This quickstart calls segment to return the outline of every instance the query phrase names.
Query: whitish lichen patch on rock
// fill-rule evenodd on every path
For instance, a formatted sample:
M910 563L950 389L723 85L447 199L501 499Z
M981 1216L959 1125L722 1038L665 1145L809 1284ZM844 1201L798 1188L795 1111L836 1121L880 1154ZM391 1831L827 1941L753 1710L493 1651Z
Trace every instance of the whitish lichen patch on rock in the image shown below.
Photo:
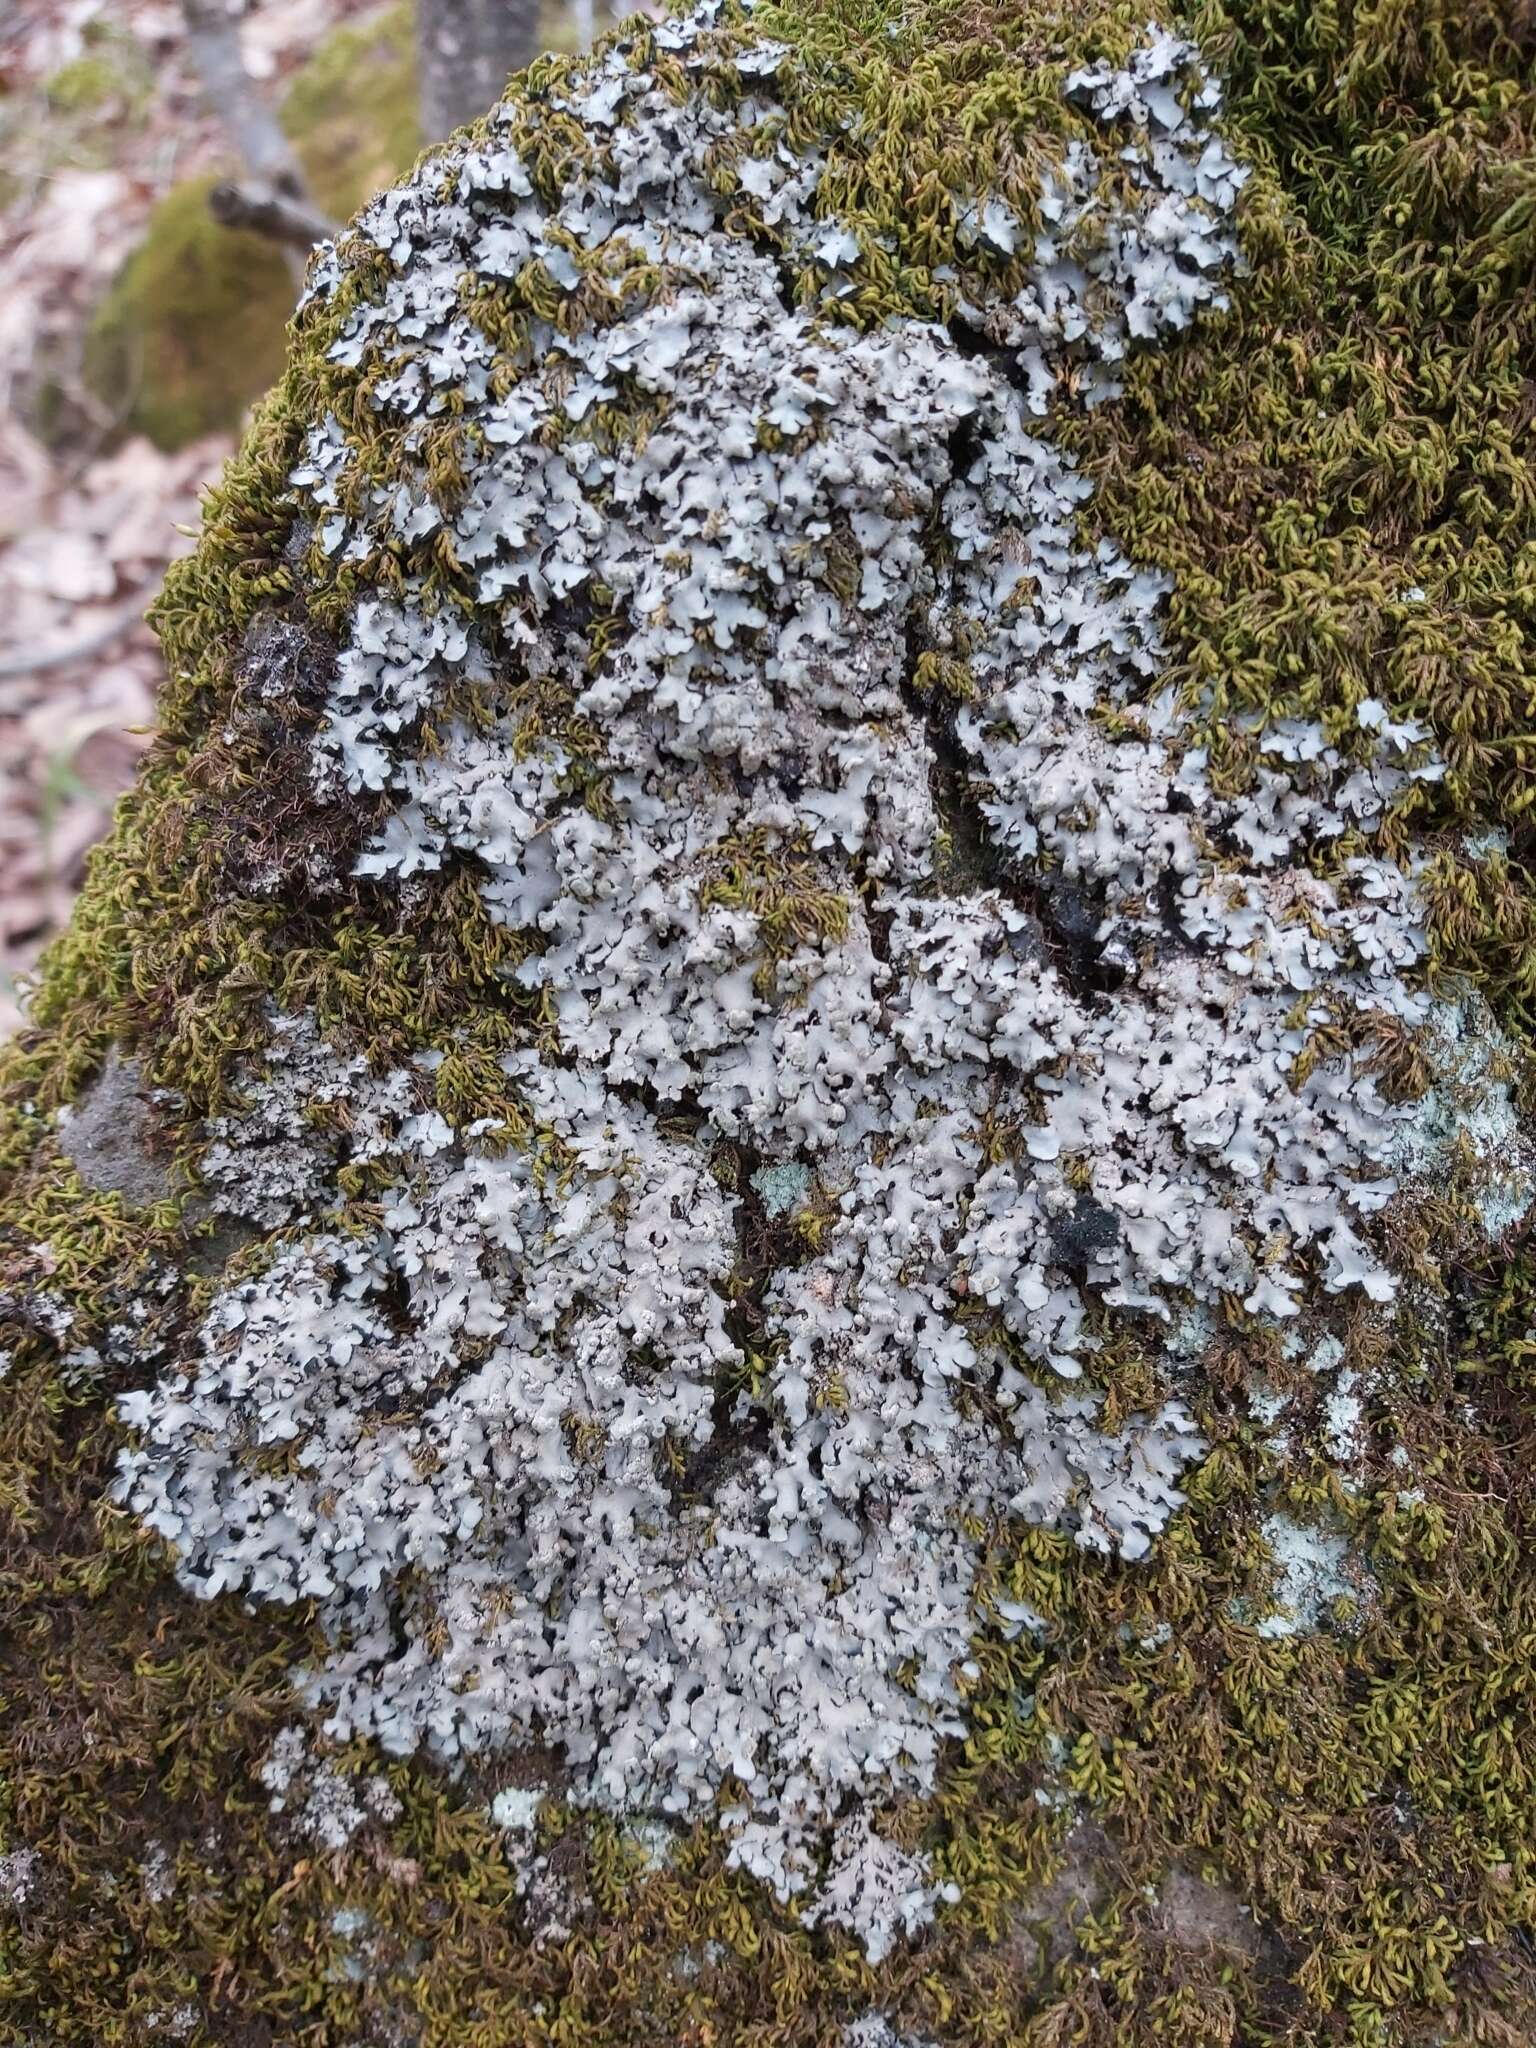
M1361 69L1332 11L1301 32L1268 0L1221 0L1180 33L1124 9L714 1L535 71L316 259L287 374L163 600L167 727L52 965L0 1102L0 1514L3 1518L0 1825L32 1888L6 1917L23 2032L86 2048L166 2032L193 1985L207 2038L650 2047L660 2039L910 2048L1011 2039L1408 2048L1393 2005L1520 2012L1531 1899L1529 1430L1532 1164L1519 1004L1531 996L1520 635L1528 410L1485 249L1447 280L1429 254L1457 177L1512 224L1509 101L1464 131L1469 69L1435 60L1453 117L1412 144L1413 52ZM1503 423L1447 426L1474 296L1479 349L1505 365ZM1419 255L1378 221L1434 214ZM1294 65L1292 135L1265 66ZM86 1975L85 1911L112 1967Z
M544 1005L545 1042L504 1062L529 1123L559 1149L561 1173L415 1106L408 1074L373 1081L284 1018L248 1111L219 1120L203 1170L219 1202L265 1227L315 1216L338 1196L314 1115L349 1098L348 1165L392 1156L402 1169L373 1236L301 1235L210 1313L199 1363L120 1405L145 1442L123 1460L120 1495L176 1546L190 1587L320 1600L336 1652L307 1682L336 1729L449 1754L545 1735L562 1744L588 1799L686 1814L731 1783L748 1795L721 1813L736 1859L788 1898L815 1878L816 1832L851 1800L932 1786L942 1738L962 1731L974 1529L1000 1513L1076 1528L1080 1543L1137 1557L1179 1503L1178 1476L1204 1446L1182 1402L1104 1429L1091 1389L1060 1397L1030 1375L1082 1372L1089 1296L1168 1313L1162 1283L1258 1282L1227 1132L1199 1134L1215 1167L1178 1168L1169 1117L1143 1118L1140 1161L1101 1148L1094 1128L1144 1091L1167 1007L1228 998L1231 970L1181 964L1113 1010L1032 947L1035 922L1002 887L955 896L938 888L940 748L956 756L954 802L999 837L999 882L1038 821L1072 850L1062 876L1132 943L1136 861L1162 857L1176 757L1162 706L1105 802L1130 844L1111 860L1098 822L1065 820L1045 784L1100 710L1141 695L1156 666L1158 582L1073 540L1077 480L1033 429L1074 340L1105 362L1214 298L1237 253L1225 216L1242 179L1209 124L1219 98L1189 45L1153 35L1124 75L1099 67L1068 80L1129 167L1132 196L1085 238L1105 172L1078 146L1041 204L1054 222L996 353L978 358L932 324L862 334L783 307L783 263L810 252L832 296L859 243L815 218L816 156L749 148L768 122L775 44L738 55L739 103L678 98L612 51L568 104L595 153L557 212L539 204L517 149L497 136L439 158L363 218L397 275L350 319L334 354L378 369L373 401L407 453L450 389L485 449L450 520L428 484L359 492L340 422L320 421L295 480L331 557L358 560L440 529L476 579L474 612L403 595L360 602L318 742L316 793L388 792L397 807L358 865L385 883L468 858L493 917L539 934L518 978ZM1344 1285L1366 1256L1346 1219L1371 1163L1374 1104L1317 1103L1298 1132L1262 1128L1281 1075L1286 986L1232 1071L1258 1079L1239 1168L1283 1135L1309 1159L1287 1208L1298 1246L1326 1232ZM664 267L669 289L591 333L540 322L517 380L501 379L453 280L543 268L563 293L602 268ZM810 1916L843 1920L877 1953L929 1915L941 1888L857 1814L840 1828ZM748 1362L732 1312L747 1179L770 1219L814 1187L826 1212L819 1242L756 1277L762 1382L730 1396ZM706 156L741 138L781 250L722 235ZM506 647L566 727L543 732L512 691L494 718L450 719L429 753L411 737L467 679L494 706ZM977 697L950 739L923 664L970 637ZM822 918L775 933L767 894L785 861L815 882ZM627 446L583 424L621 391L655 402L655 423ZM1033 665L1035 756L994 736L1020 728L1005 689ZM1370 816L1402 769L1376 760L1336 800ZM572 802L579 731L602 804ZM1023 1126L1022 1155L989 1162L991 1128ZM624 626L596 662L590 624L601 606ZM658 35L686 59L709 11ZM1316 745L1319 810L1345 768ZM1219 1224L1195 1225L1220 1174ZM1103 1184L1068 1174L1103 1151Z

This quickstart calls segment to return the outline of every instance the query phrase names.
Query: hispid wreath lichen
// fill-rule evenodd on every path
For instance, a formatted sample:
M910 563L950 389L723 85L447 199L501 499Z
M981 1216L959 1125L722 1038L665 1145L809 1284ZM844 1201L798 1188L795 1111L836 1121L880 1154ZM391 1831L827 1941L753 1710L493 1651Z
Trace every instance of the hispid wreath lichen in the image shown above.
M1240 4L1164 26L1131 9L706 5L530 74L314 261L287 371L157 609L171 670L161 739L7 1059L0 1467L15 1631L0 1687L0 1952L20 2037L86 2041L1426 2043L1519 2040L1536 2012L1520 1931L1531 1915L1529 1355L1525 730L1524 102L1536 33L1510 10L1327 15ZM1455 354L1494 422L1475 447Z

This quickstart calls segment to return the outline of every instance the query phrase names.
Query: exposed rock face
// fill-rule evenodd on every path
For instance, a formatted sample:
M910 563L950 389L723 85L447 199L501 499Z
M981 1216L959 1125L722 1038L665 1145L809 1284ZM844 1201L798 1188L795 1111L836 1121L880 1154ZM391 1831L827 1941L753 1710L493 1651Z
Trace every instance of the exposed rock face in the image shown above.
M133 1205L146 1206L175 1194L178 1181L164 1152L163 1118L157 1117L153 1097L138 1063L113 1051L82 1099L60 1115L60 1148L88 1185L106 1192L117 1192Z
M795 49L708 3L507 103L375 204L313 270L303 320L325 335L325 373L281 474L285 571L241 633L227 731L268 749L223 863L231 898L327 916L354 900L399 923L458 887L491 995L385 1060L325 1007L264 996L226 1098L199 1111L201 1201L247 1239L172 1335L118 1339L116 1502L169 1545L181 1587L205 1600L314 1610L324 1639L293 1676L325 1739L472 1775L538 1749L549 1774L492 1802L539 1943L569 1939L591 1901L536 1836L542 1788L628 1832L659 1870L694 1823L806 1930L842 1929L884 1964L950 1906L989 1910L965 1851L910 1824L962 1744L1013 1741L1043 1710L1020 1682L989 1690L983 1666L1054 1638L1034 1543L1096 1561L1130 1661L1170 1647L1126 1589L1175 1545L1197 1480L1232 1491L1233 1402L1252 1435L1252 1584L1222 1608L1247 1657L1365 1624L1379 1589L1353 1516L1367 1466L1415 1475L1412 1433L1369 1376L1389 1332L1426 1313L1399 1219L1453 1181L1482 1246L1522 1223L1536 1194L1514 1100L1519 1055L1473 993L1430 991L1427 808L1447 770L1429 722L1365 693L1319 717L1245 715L1241 778L1213 757L1214 695L1172 685L1167 577L1105 536L1062 423L1119 403L1138 361L1223 311L1244 273L1236 209L1251 172L1223 139L1221 82L1194 42L1165 28L1063 72L1060 138L1025 190L955 189L944 317L862 317L857 296L890 251L839 213L830 138L809 132ZM384 1776L346 1776L294 1721L257 1774L301 1837L341 1858L402 1811ZM1173 1866L1147 1940L1281 1969L1237 1895ZM109 1111L132 1067L118 1056L60 1136L87 1181L141 1199ZM1091 1724L1078 1745L1042 1737L1035 1810L1069 1810L1100 1761ZM19 1311L61 1337L74 1305L43 1289ZM912 2039L872 2005L844 2039Z

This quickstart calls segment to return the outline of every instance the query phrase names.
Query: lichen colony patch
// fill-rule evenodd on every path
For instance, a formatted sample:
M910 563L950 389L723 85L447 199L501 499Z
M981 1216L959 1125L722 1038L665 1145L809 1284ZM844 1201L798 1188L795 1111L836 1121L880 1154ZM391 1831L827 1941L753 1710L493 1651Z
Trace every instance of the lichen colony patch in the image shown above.
M1160 1538L1206 1445L1183 1398L1111 1418L1093 1374L1106 1316L1131 1317L1177 1389L1190 1317L1233 1313L1323 1333L1335 1298L1392 1304L1398 1284L1371 1229L1401 1163L1429 1171L1436 1139L1357 1057L1304 1061L1314 1026L1365 1012L1423 1026L1424 921L1412 867L1376 843L1393 798L1439 772L1424 729L1366 701L1347 734L1288 719L1263 729L1250 788L1214 787L1194 714L1161 682L1163 578L1082 535L1087 487L1050 435L1056 407L1114 403L1120 362L1224 304L1243 171L1221 142L1219 89L1190 42L1150 28L1128 65L1077 70L1064 90L1095 125L1047 175L1026 288L934 323L835 319L861 240L817 205L822 159L770 122L782 48L761 38L734 52L739 95L678 94L611 47L560 106L590 150L550 208L496 119L369 208L359 235L390 266L332 350L408 455L447 414L472 427L473 463L448 504L420 460L413 485L371 479L343 419L315 421L292 491L332 562L366 565L430 540L470 575L472 608L397 576L356 603L311 768L317 800L385 803L356 871L403 893L450 864L468 869L492 918L529 938L507 989L532 1022L503 1066L523 1119L451 1125L426 1099L434 1053L381 1077L304 1015L273 1015L269 1051L204 1160L214 1202L283 1237L270 1263L216 1295L191 1358L119 1405L139 1437L120 1462L119 1497L173 1544L190 1590L318 1604L332 1652L301 1679L331 1730L445 1758L542 1740L562 1753L576 1802L684 1817L715 1811L738 1864L882 1950L931 1912L939 1891L924 1858L880 1837L880 1803L932 1789L946 1739L964 1732L979 1531L1014 1515L1134 1564ZM550 305L512 369L465 307L466 283L536 275ZM392 1182L369 1227L341 1227L339 1172L383 1159ZM560 318L590 277L662 277L598 325ZM1014 256L1025 230L1001 197L966 194L971 245ZM726 230L718 167L725 150L769 238ZM654 34L685 69L716 17L709 5ZM317 265L312 293L339 289L346 250ZM313 1106L341 1101L348 1128L322 1137ZM810 267L820 301L796 304L789 281ZM596 430L621 399L632 431Z

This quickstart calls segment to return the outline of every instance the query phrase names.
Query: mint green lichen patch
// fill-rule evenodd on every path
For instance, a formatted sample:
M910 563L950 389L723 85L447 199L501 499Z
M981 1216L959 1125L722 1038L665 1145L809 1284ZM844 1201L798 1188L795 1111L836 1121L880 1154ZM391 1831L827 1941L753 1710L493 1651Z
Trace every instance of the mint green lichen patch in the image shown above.
M801 1164L791 1162L760 1167L751 1175L751 1184L762 1200L765 1210L770 1217L788 1216L805 1200L813 1184L813 1177L809 1168Z
M1485 1007L1465 998L1440 1004L1426 1027L1436 1080L1419 1101L1398 1142L1397 1160L1403 1173L1417 1177L1433 1172L1456 1175L1468 1185L1468 1197L1488 1235L1498 1237L1521 1221L1536 1200L1536 1151L1522 1126L1514 1095L1521 1073L1521 1052L1499 1029Z
M1291 1636L1320 1624L1329 1605L1336 1600L1356 1601L1360 1592L1359 1574L1351 1576L1347 1569L1351 1549L1347 1536L1321 1527L1309 1526L1279 1512L1265 1518L1261 1529L1278 1571L1275 1608L1254 1617L1258 1636L1269 1639Z

